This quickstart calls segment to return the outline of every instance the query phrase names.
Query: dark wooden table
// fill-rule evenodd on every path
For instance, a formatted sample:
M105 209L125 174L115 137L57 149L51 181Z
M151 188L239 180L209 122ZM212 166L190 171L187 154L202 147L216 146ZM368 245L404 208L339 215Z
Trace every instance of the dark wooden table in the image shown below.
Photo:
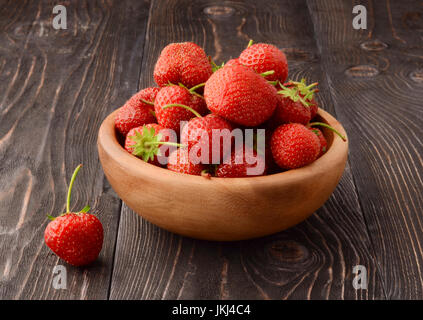
M0 12L0 299L344 299L423 299L423 128L423 3L419 1L361 1L368 12L368 30L354 30L352 26L352 7L360 1L319 0L225 1L62 1L67 8L68 30L55 30L52 26L54 1L1 1ZM258 42L270 42L285 50L290 64L290 78L320 81L320 104L341 121L349 134L350 150L349 161L341 182L328 202L305 222L287 231L260 239L231 243L219 243L193 240L164 231L138 217L120 201L104 177L97 155L96 142L98 128L103 119L139 89L153 84L152 72L159 52L168 42L195 41L219 63L238 55L250 38ZM43 232L48 222L46 215L63 213L68 179L78 163L85 164L74 188L73 203L90 204L99 215L105 229L105 243L99 259L89 268L73 268L60 260L44 245ZM64 264L67 271L67 289L53 289L53 267ZM355 265L367 267L369 284L367 289L354 290Z

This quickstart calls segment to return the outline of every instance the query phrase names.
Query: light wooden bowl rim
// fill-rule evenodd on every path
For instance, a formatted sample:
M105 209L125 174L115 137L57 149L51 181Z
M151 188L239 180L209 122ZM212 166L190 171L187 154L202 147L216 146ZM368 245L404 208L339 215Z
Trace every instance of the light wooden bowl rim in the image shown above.
M119 159L118 163L126 172L130 172L134 176L140 176L150 178L159 181L167 182L171 181L196 185L201 184L212 184L210 183L224 184L226 188L237 187L249 185L254 181L254 185L262 187L270 186L283 182L284 184L300 180L307 180L314 176L318 171L325 170L335 163L342 162L345 156L348 152L348 137L346 142L342 141L338 136L332 135L328 141L328 149L324 155L312 163L301 168L264 176L240 178L213 178L208 179L204 177L184 174L179 173L147 163L128 153L119 143L116 134L114 123L115 116L118 110L117 109L106 117L99 130L98 138L98 142L106 153L112 158ZM348 136L341 124L332 116L327 112L319 108L318 115L327 123L336 129L346 137Z

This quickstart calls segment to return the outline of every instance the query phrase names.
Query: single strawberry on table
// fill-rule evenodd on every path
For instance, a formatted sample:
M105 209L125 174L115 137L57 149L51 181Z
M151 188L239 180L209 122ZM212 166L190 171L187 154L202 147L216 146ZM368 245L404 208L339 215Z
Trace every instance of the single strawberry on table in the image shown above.
M49 219L52 220L47 226L45 230L44 237L46 245L57 255L62 259L71 265L78 266L86 265L96 260L102 248L103 240L103 228L101 223L95 215L87 213L90 208L88 205L78 212L71 212L70 207L71 190L76 177L82 165L79 165L75 170L71 179L68 191L66 212L55 218L50 216Z
M180 122L189 120L195 116L195 112L201 115L205 113L207 109L204 99L193 93L195 92L181 86L172 85L161 88L156 97L154 105L155 113L159 124L164 127L174 130L175 132L179 132L180 128ZM186 106L195 111L193 112L185 107Z
M137 93L128 100L119 110L115 119L115 126L120 133L125 136L131 129L137 127L141 126L145 124L157 122L154 113L154 101L158 92L160 88L152 87L142 90Z
M288 63L285 54L274 45L263 43L252 44L251 40L248 46L240 55L238 61L241 64L251 69L260 74L269 71L275 71L272 73L264 77L270 81L279 81L283 84L286 80L288 75Z
M277 96L276 89L261 76L250 69L239 65L226 66L216 71L205 84L204 93L205 100L209 109L220 116L239 125L250 126L256 126L264 122L270 118L276 107L278 97Z
M162 87L171 83L176 84L180 83L190 88L202 83L206 82L213 72L209 59L203 49L194 43L190 42L185 42L181 43L172 43L166 46L162 51L156 63L154 70L154 78L157 84Z

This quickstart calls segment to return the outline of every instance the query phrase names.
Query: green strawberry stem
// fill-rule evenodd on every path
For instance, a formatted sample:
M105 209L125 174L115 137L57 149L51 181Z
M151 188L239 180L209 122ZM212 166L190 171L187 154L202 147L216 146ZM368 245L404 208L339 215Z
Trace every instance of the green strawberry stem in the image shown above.
M217 65L211 58L210 56L209 59L209 60L212 66L212 71L215 72L220 69L224 67L223 66L225 65L225 63L224 61L221 65Z
M201 87L204 87L205 85L205 83L201 83L189 89L190 94L191 93L195 92L195 90Z
M216 63L212 60L211 56L207 57L209 58L210 64L211 64L213 69L218 69L218 67Z
M305 78L304 78L299 82L298 82L290 80L287 84L288 85L293 85L299 87L300 91L304 90L305 89L309 90L314 87L318 85L318 82L313 83L307 86L305 80Z
M81 210L79 211L82 213L87 213L91 208L91 207L87 205L88 206L86 206Z
M69 213L70 211L70 207L71 193L74 182L78 173L82 166L82 164L79 164L74 171L72 176L70 182L68 190L67 199L66 212Z
M253 41L251 38L247 46L248 49L253 43Z
M191 89L189 89L182 83L178 83L179 86L183 88L184 88L189 91L189 93L198 97L204 99L204 97L193 90L191 92L192 87Z
M344 141L346 141L346 138L338 131L329 125L325 123L319 122L314 122L309 124L310 127L315 126L321 126L326 128L332 131L336 134Z
M196 111L190 107L186 105L180 104L170 104L163 106L162 109L166 109L172 107L181 107L192 112L195 116L201 118L202 116Z
M208 179L210 179L212 175L211 174L209 169L205 169L201 171L200 176L204 177Z
M156 141L146 141L144 144L144 146L159 145L166 145L179 147L183 148L187 146L182 144L172 142Z
M264 72L260 74L261 76L266 77L267 75L271 75L275 73L275 71L274 70L271 70Z
M154 102L152 102L145 100L141 98L140 97L140 101L141 101L146 104L154 106Z

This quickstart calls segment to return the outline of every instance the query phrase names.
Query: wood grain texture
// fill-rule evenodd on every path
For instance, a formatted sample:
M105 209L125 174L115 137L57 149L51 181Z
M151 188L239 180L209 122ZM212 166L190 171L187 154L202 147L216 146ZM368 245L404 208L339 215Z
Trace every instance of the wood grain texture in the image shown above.
M110 280L119 213L121 203L105 180L98 162L96 147L97 130L105 115L125 101L126 97L134 92L137 88L149 2L71 1L63 2L67 9L68 30L55 30L52 26L52 11L54 3L45 1L2 1L0 7L0 217L0 299L106 299ZM79 207L89 204L100 217L105 230L105 242L99 259L92 266L85 268L74 268L59 260L44 244L43 235L47 222L46 214L57 215L63 212L68 181L73 170L81 162L84 166L76 182L73 194L73 205ZM67 290L56 290L52 288L53 267L59 263L67 266Z
M313 19L317 40L322 56L322 65L328 76L329 90L333 97L337 116L350 134L350 157L351 169L358 191L360 202L375 251L387 297L391 299L423 299L423 228L423 197L421 192L423 185L423 130L421 125L423 117L423 89L422 84L423 46L423 7L421 1L361 1L368 9L368 30L357 31L347 22L352 16L352 7L357 1L308 1L309 9Z
M162 230L141 219L124 205L120 223L110 295L111 299L308 299L376 299L385 298L374 257L349 166L347 168L340 184L328 202L313 216L300 225L282 233L256 240L228 243L199 241L181 237ZM291 68L290 77L296 79L306 77L311 81L320 81L322 93L319 98L323 108L333 113L334 109L327 82L320 66L320 51L315 42L313 27L305 1L266 1L266 5L253 1L221 1L153 1L150 11L143 63L141 72L140 87L153 85L152 73L157 56L163 47L170 42L181 41L193 41L204 47L208 53L219 63L239 54L251 38L258 42L271 42L284 49L287 54ZM355 290L352 285L352 267L358 264L366 265L369 275L369 290Z

